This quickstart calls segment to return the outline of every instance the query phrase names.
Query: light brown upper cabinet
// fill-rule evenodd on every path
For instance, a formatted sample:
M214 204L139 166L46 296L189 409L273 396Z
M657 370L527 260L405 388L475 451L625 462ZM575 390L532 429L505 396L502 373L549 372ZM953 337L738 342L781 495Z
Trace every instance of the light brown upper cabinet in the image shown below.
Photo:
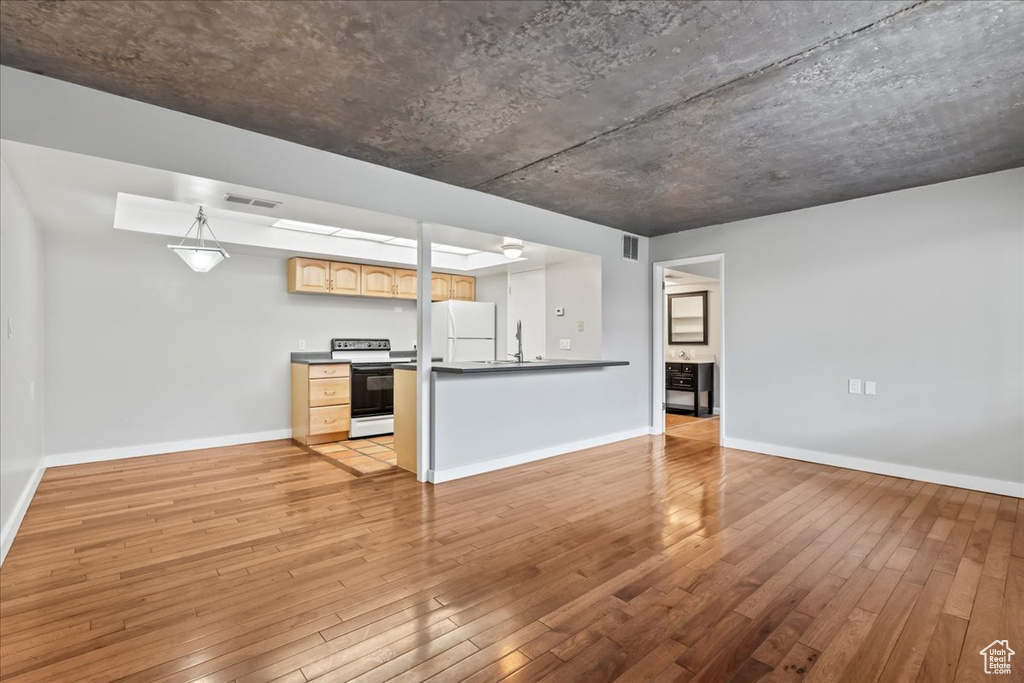
M302 258L291 258L288 263L288 274L287 278L288 292L303 292L326 293L330 292L330 266L328 261Z
M452 300L469 301L475 301L475 278L469 276L451 275L451 293L450 297Z
M444 301L449 299L451 295L451 282L452 276L448 274L433 272L431 279L431 301Z
M393 298L395 285L395 268L361 265L361 295L366 296Z
M417 271L404 269L394 269L395 286L394 294L395 298L416 299L417 295Z
M386 298L417 299L417 271L411 269L374 266L295 257L288 260L287 280L288 292L325 293L340 295ZM431 276L431 301L459 300L475 301L475 277L434 272Z
M361 294L361 269L358 264L354 264L335 262L330 262L330 270L331 282L330 293L340 295L357 295Z

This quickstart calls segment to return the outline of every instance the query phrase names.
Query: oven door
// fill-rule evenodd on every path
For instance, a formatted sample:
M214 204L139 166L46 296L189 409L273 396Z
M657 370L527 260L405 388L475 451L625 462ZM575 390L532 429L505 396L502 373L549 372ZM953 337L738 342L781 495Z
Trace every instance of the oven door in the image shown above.
M393 368L387 367L353 365L351 371L351 414L352 418L388 415L393 414Z

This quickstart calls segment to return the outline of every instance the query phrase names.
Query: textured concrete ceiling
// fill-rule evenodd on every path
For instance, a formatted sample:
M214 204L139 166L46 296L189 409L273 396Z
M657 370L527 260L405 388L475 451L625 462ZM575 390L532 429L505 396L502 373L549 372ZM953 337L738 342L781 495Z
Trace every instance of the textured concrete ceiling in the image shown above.
M76 1L0 3L0 63L643 234L653 235L847 199L1024 165L1024 2L947 2L931 1L789 2L134 2Z

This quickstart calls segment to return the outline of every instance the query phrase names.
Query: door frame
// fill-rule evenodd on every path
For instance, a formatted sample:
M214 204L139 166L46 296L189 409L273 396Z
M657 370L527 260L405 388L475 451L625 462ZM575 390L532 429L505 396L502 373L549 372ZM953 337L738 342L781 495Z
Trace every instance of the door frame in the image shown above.
M719 445L726 441L726 427L728 415L726 404L728 393L726 386L727 366L725 362L727 344L725 308L726 302L726 284L725 253L716 253L707 255L652 262L652 378L650 412L651 417L650 434L663 434L665 430L665 347L664 276L666 268L713 262L719 262L719 288L720 352L716 360L719 371L720 438ZM713 404L710 408L714 412Z

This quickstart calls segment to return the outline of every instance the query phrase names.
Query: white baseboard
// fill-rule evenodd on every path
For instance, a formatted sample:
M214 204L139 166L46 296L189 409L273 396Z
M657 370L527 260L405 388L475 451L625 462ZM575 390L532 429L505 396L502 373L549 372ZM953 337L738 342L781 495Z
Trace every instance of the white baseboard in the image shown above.
M14 540L15 536L26 513L40 481L45 471L45 465L40 465L32 474L29 481L19 496L12 515L0 531L0 564L2 564Z
M443 470L429 470L427 480L435 484L463 478L569 453L650 434L648 426L612 434L530 451L510 456Z
M51 467L99 462L120 459L220 447L284 439L291 439L291 429L269 431L169 442L111 448L49 455L45 459L45 467Z
M764 443L733 438L725 438L723 443L725 447L809 462L897 477L1015 497L1024 498L1024 483L981 477L977 476L892 463Z
M49 455L43 458L43 464L33 474L28 486L24 489L15 507L15 512L0 532L0 565L6 556L46 468L69 465L81 464L152 455L285 439L290 439L292 434L290 429L169 442Z

